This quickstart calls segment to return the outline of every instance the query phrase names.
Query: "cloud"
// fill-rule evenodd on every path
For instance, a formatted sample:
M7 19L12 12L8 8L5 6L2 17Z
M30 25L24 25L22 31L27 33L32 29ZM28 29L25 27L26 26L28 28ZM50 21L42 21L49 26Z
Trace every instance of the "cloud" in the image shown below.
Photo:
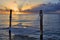
M36 11L43 10L45 12L51 12L60 11L60 2L56 4L49 3L47 4L41 4L36 6L31 9L31 11Z
M23 8L22 6L23 11L25 9L35 11L37 11L41 9L45 11L48 11L59 10L58 2L55 6L55 4L44 4L46 3L53 2L54 1L55 3L59 1L58 0L48 0L50 1L46 0L1 0L0 3L0 7L1 9L1 5L5 8L10 8L11 9L12 7L12 10L14 6L14 9L19 7L20 9L22 4ZM41 4L37 6L36 4ZM29 5L26 5L27 4ZM33 5L33 6L32 7L32 5ZM35 7L35 5L36 5L36 6ZM52 5L53 5L53 6L52 7Z

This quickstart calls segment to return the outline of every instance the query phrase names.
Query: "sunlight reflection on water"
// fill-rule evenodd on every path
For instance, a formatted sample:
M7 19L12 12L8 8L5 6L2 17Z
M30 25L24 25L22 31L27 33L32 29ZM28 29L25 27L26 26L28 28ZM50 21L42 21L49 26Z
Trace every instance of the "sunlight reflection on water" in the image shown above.
M20 14L22 13L18 14L14 14L13 12L12 19L12 27L15 26L16 26L15 28L19 28L17 26L19 26L21 22L22 24L22 25L26 26L30 26L31 27L32 26L33 28L34 25L39 25L39 23L38 20L39 22L38 18L39 20L38 16L40 15L36 14L29 13L23 14L25 13ZM4 14L1 14L0 17L0 24L2 27L6 26L4 27L9 27L9 15L5 14L7 15ZM37 21L37 22L36 23L36 21ZM25 28L25 27L24 26L24 28ZM37 24L37 23L38 23L38 24Z

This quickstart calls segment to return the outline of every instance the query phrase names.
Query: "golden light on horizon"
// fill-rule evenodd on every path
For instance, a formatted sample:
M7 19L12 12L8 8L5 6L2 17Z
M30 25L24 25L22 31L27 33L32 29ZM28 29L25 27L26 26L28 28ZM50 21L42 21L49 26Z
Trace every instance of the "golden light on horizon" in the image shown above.
M17 4L18 3L11 2L5 5L5 6L7 9L11 9L15 11L19 11L18 7L20 6ZM32 6L35 6L31 4L32 5L24 5L21 7L20 8L20 10L24 11L25 10L32 9Z
M26 10L30 10L34 7L38 5L36 4L33 5L33 4L28 5L30 4L26 4L21 7L20 8L18 4L13 2L9 2L9 3L4 5L6 9L6 10L10 10L10 9L14 11L11 13L16 14L29 14L24 12ZM7 14L7 12L2 13L5 14ZM21 9L21 13L20 11ZM18 12L17 13L17 11L18 11ZM9 12L8 13L9 15Z

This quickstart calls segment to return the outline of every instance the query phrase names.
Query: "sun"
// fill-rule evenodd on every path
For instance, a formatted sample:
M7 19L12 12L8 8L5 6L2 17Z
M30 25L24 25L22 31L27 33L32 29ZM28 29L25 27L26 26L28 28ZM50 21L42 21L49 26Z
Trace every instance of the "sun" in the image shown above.
M9 9L11 9L15 11L19 11L18 6L17 4L12 2L13 3L9 3L5 6Z

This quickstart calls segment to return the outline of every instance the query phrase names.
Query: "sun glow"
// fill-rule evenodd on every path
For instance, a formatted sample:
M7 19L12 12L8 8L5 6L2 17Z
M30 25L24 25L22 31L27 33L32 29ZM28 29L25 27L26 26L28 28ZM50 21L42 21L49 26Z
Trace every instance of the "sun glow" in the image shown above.
M10 9L14 11L11 13L16 14L29 14L24 12L27 12L24 10L30 10L38 4L33 4L35 5L31 4L26 4L21 7L18 7L20 6L16 3L14 2L10 2L4 5L6 10L10 10ZM18 12L17 13L17 11L18 11Z
M19 11L18 6L17 4L12 2L13 3L9 3L5 6L9 9L11 9L15 11Z

